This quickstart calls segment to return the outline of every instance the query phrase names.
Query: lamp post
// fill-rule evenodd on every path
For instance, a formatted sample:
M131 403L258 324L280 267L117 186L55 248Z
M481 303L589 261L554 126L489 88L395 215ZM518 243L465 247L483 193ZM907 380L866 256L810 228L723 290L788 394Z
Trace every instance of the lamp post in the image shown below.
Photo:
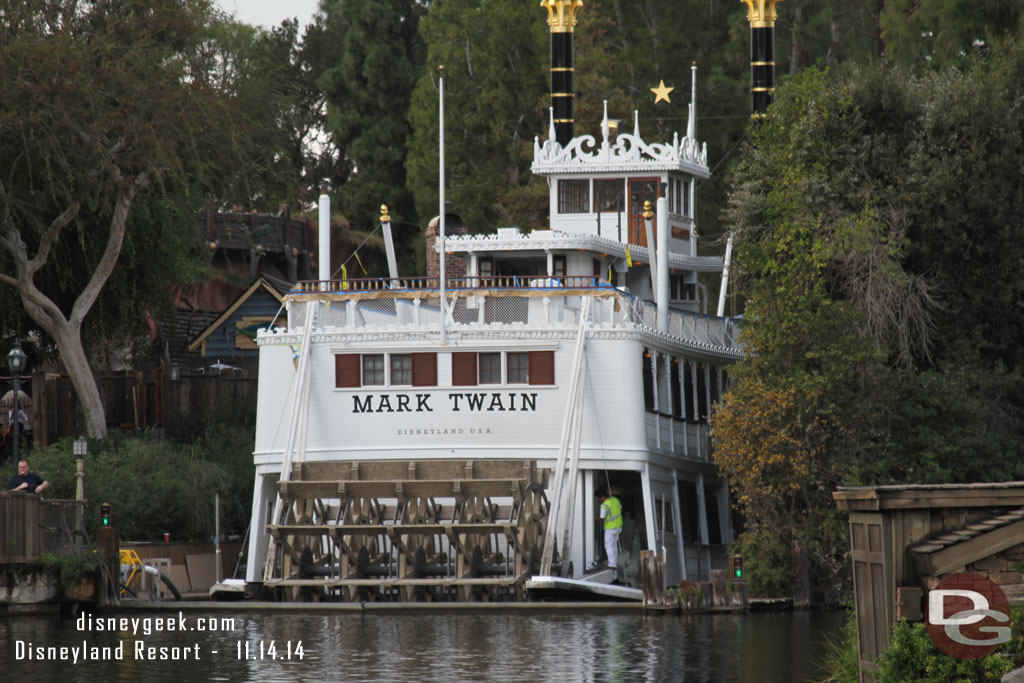
M76 459L76 476L77 480L76 493L76 530L75 541L76 557L81 557L82 541L84 534L84 517L83 512L84 500L84 469L85 457L88 451L88 442L85 437L79 436L73 442L73 453Z
M12 426L14 439L13 457L16 464L19 458L20 432L19 407L18 401L20 390L20 377L26 366L27 357L21 348L20 343L16 341L14 347L7 355L7 365L12 376L14 389L13 396Z

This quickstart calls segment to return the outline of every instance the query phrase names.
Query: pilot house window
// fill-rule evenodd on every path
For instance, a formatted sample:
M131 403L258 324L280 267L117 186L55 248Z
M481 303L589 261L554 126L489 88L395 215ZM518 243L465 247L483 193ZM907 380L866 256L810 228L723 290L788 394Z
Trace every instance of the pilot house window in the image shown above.
M610 180L594 180L595 206L595 212L620 212L625 210L624 193L624 179L614 179Z
M564 214L579 213L587 213L589 209L589 180L558 180L558 212Z

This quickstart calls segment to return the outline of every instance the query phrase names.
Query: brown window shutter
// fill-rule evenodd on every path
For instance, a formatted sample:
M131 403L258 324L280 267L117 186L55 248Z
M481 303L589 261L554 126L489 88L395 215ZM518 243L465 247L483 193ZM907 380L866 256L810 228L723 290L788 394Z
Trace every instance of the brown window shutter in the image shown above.
M529 384L534 385L549 385L554 384L554 351L534 351L529 353Z
M412 359L413 377L412 382L413 386L437 386L437 353L412 353Z
M358 354L335 354L336 372L336 387L342 388L361 387L361 356Z
M453 386L473 386L477 385L477 354L474 352L452 352L452 382Z

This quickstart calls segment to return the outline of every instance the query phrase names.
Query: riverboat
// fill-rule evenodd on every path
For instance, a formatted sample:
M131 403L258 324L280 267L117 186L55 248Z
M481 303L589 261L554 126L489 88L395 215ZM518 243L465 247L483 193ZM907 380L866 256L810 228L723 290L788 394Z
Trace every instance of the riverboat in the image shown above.
M398 278L392 257L389 278L332 280L325 268L327 230L321 229L320 280L300 283L285 297L286 322L259 332L259 386L254 460L256 469L246 579L252 589L274 589L286 600L523 600L532 576L582 578L602 563L604 550L594 493L605 486L621 501L623 516L618 582L637 588L642 550L660 557L668 583L708 580L711 569L725 567L725 547L733 538L728 484L714 465L707 419L728 381L728 366L743 356L737 321L708 313L707 275L728 277L728 257L698 255L694 217L696 183L710 176L706 147L695 138L696 66L686 134L649 143L634 113L631 130L617 130L605 107L600 136L575 135L572 120L572 36L580 0L544 0L551 32L553 104L547 134L534 142L533 173L547 180L550 190L549 230L498 229L494 234L469 234L442 212L428 230L428 275Z

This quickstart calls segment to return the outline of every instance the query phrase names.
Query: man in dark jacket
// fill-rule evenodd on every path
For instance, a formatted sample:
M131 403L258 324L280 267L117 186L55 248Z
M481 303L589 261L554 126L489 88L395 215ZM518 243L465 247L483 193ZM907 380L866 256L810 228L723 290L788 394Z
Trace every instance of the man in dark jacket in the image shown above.
M18 461L18 474L12 476L8 483L7 488L8 491L24 491L31 493L39 494L49 486L49 482L44 480L35 473L29 471L29 464L27 459L23 458Z

